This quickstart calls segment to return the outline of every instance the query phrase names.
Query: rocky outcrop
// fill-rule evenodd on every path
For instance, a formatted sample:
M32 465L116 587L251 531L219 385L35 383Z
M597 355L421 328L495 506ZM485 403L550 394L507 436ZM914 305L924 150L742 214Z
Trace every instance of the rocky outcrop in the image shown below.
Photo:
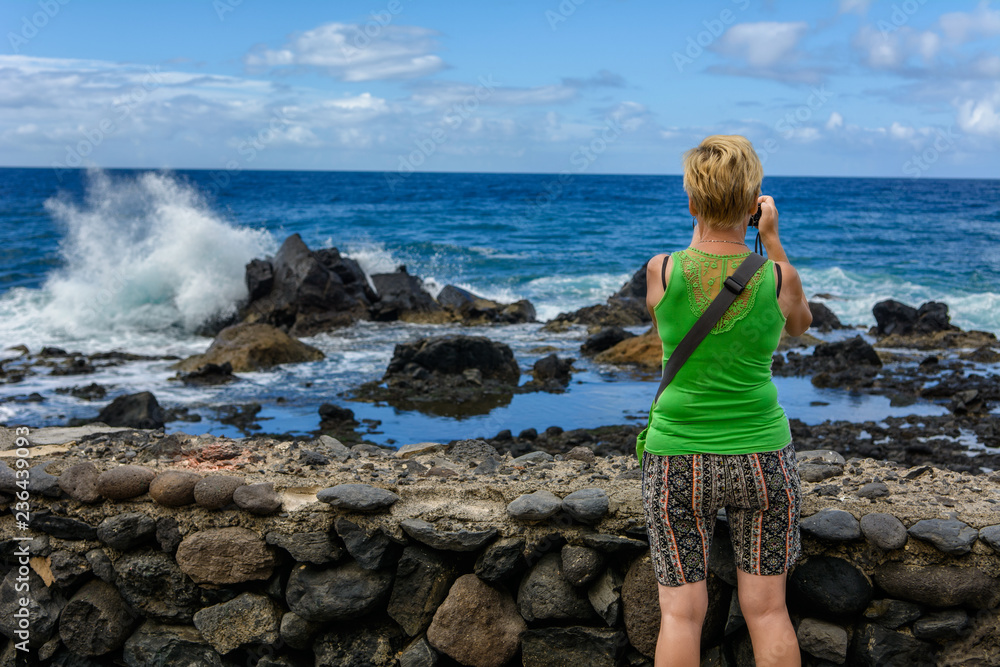
M911 334L927 334L943 331L957 330L958 328L950 324L947 305L939 302L926 302L917 309L892 299L876 303L872 311L877 323L873 333L880 337L892 334L907 336Z
M251 299L241 312L244 323L266 323L287 331L294 336L307 336L333 328L346 326L360 319L367 319L372 305L376 297L359 265L353 260L343 257L335 247L312 252L297 233L285 240L272 260L253 260L247 267L246 280Z
M399 320L422 323L441 323L449 320L442 308L424 288L420 279L408 273L405 266L400 266L395 273L373 274L371 278L378 296L378 301L372 309L373 319L384 321Z
M615 345L594 356L595 362L625 366L632 366L654 371L662 369L662 358L663 353L661 340L656 330L652 329L639 336L627 337Z
M808 303L812 317L811 328L818 331L825 332L835 329L846 328L841 323L839 319L824 303L811 301Z
M222 329L205 353L191 356L175 365L178 370L189 372L198 371L211 364L219 366L228 364L231 370L237 372L247 372L263 370L280 364L297 363L321 360L325 357L321 351L296 339L277 328L268 324L259 323L253 324L243 323Z
M646 291L646 283L645 278L646 268L644 264L618 292L608 298L606 303L585 307L569 313L561 313L546 323L544 329L548 331L563 331L573 325L584 325L595 332L603 327L622 326L634 326L648 323L652 320L645 303Z
M436 297L437 302L446 309L454 313L459 320L466 324L516 324L535 321L536 313L532 304L527 300L520 300L510 304L504 304L484 298L457 286L447 284Z
M120 396L115 399L99 413L96 420L111 426L123 426L142 429L152 429L163 428L165 421L165 415L156 398L151 392L142 392L134 394Z

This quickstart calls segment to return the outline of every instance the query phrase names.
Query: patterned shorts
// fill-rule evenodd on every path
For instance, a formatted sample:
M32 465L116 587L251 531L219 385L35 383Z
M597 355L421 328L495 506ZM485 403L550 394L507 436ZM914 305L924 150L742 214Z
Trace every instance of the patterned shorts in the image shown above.
M738 569L751 574L774 575L784 573L795 561L801 552L799 521L801 493L793 446L789 444L781 450L743 455L696 454L663 456L644 451L642 465L642 494L654 571L658 582L667 586L677 586L706 579L712 535L718 509L725 507Z

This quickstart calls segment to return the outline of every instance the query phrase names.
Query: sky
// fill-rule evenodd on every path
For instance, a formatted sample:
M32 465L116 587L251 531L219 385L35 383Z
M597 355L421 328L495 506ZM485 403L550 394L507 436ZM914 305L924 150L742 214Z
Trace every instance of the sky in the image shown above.
M139 168L358 170L405 174L415 171L469 172L678 174L683 153L710 134L742 134L753 142L769 175L1000 179L1000 1L860 0L664 2L660 0L324 0L3 0L0 12L0 166Z

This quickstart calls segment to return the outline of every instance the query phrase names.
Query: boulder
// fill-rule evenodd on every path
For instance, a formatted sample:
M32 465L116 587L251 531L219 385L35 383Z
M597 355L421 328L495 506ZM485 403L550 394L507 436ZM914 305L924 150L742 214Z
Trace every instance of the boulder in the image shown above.
M55 633L60 614L66 604L66 600L59 593L45 585L43 581L32 569L28 572L27 581L17 581L20 576L17 568L12 568L6 575L0 585L0 632L7 637L15 637L14 632L19 629L19 619L14 615L22 609L27 608L30 620L30 631L27 639L29 648L37 650ZM26 607L20 603L22 599L27 599L28 603Z
M855 629L853 638L846 663L853 666L864 667L931 667L936 664L932 646L909 635L884 628L875 624L865 624Z
M629 567L621 590L622 604L627 635L630 644L646 657L653 658L660 625L660 615L657 582L650 557L648 553L633 561Z
M282 364L309 362L323 359L324 355L320 350L301 342L273 326L262 323L242 323L222 329L205 353L192 356L174 365L178 370L191 372L199 369L208 364L219 364L229 363L233 371L238 372L258 371Z
M879 513L870 513L861 518L860 528L864 536L871 544L883 550L888 551L902 548L908 540L907 530L901 521L891 514Z
M98 656L106 654L122 646L130 634L135 618L115 587L96 578L83 585L70 600L60 615L59 624L59 635L62 642L69 650L78 655L89 656Z
M866 608L872 596L872 586L865 575L851 563L840 558L821 556L816 556L795 567L789 579L789 590L791 598L799 608L823 617L837 617L860 613Z
M308 667L339 667L343 666L372 667L395 667L399 664L397 657L405 643L406 637L392 621L369 620L365 619L354 623L339 623L323 626L328 630L316 638L312 645L312 651L315 656L315 662L308 662ZM297 662L294 667L301 665L305 667L305 663Z
M242 312L244 321L250 323L266 323L287 330L292 336L308 336L319 332L349 325L360 319L367 319L372 305L377 298L358 263L341 255L335 247L312 252L297 233L286 239L270 263L270 272L263 263L251 262L247 269L246 281L251 294L251 300Z
M313 637L324 625L304 619L294 612L289 611L282 615L279 630L280 636L283 641L293 648L301 650L308 649Z
M170 507L178 507L194 503L194 488L202 477L194 472L175 470L169 470L160 473L150 482L149 489L150 497L159 504Z
M587 338L580 348L581 353L587 356L592 356L609 349L627 339L636 336L619 326L604 327Z
M404 550L397 566L395 578L387 609L389 616L398 623L409 636L416 636L425 630L430 623L437 608L445 598L457 574L452 567L439 555L423 547L415 546L407 546Z
M516 385L520 377L520 369L509 346L481 336L439 336L397 345L385 375L384 379L391 381L393 376L400 374L412 374L416 368L443 375L460 375L471 369L478 369L483 380L493 380L503 383Z
M154 537L156 530L156 522L150 517L145 514L136 512L127 512L108 517L97 527L97 538L104 543L120 551L129 551Z
M182 571L199 583L230 584L269 579L276 561L273 551L258 534L245 528L237 527L229 527L198 531L187 535L177 549L176 560Z
M335 542L330 533L324 531L304 532L298 532L286 534L273 531L266 534L266 542L270 545L277 546L286 550L295 562L309 563L320 565L332 562L340 558L343 552L342 548Z
M651 329L642 335L629 337L610 348L597 354L594 358L596 362L617 365L635 366L649 370L661 370L663 361L662 341L655 330Z
M964 523L955 519L927 519L918 521L907 530L910 536L929 542L942 552L952 555L963 555L970 552L974 543L978 537L978 531Z
M153 470L142 466L132 465L122 465L105 471L98 476L96 487L97 492L103 497L114 500L118 500L132 498L146 493L156 474Z
M609 510L609 499L604 489L595 487L577 490L569 494L562 499L562 509L574 519L584 523L594 523L600 520Z
M509 581L518 576L526 569L527 563L524 557L524 551L526 544L524 538L518 537L503 537L488 546L477 559L474 568L475 573L479 578L488 583L497 584Z
M992 608L1000 599L1000 584L977 567L904 565L897 563L888 563L874 570L874 580L884 590L893 597L935 607L947 607L965 605L977 608Z
M393 577L392 572L363 570L356 562L351 561L341 565L329 568L320 568L310 565L298 564L293 568L286 587L285 596L289 609L305 619L314 622L345 621L361 616L383 605L389 595Z
M317 499L322 502L330 504L334 508L350 511L361 512L377 512L384 511L399 500L399 496L390 491L367 484L343 484L333 487L324 488L317 493Z
M579 667L584 664L590 667L615 667L619 664L618 659L624 650L625 642L621 630L575 626L562 628L539 628L528 630L523 637L522 646L522 664L526 667Z
M124 643L123 657L128 667L175 667L181 665L197 665L201 667L222 667L220 656L204 639L197 629L188 625L170 625L147 619Z
M834 542L855 540L861 537L861 531L859 521L851 514L843 510L825 508L801 521L800 525L803 532L822 540Z
M128 552L114 562L115 584L123 597L131 606L147 617L161 621L187 623L191 621L194 612L201 604L199 589L181 569L171 556L162 552L143 550Z
M158 429L163 427L166 420L164 412L153 394L149 391L116 397L109 405L102 409L95 421L103 422L109 426L115 426L142 429Z
M238 486L233 492L233 502L239 507L254 514L267 516L278 513L281 508L281 500L271 482L260 482L258 483Z
M482 581L473 574L466 574L458 578L451 587L443 603L437 608L427 632L427 639L431 646L461 663L473 667L501 667L509 662L516 653L527 627L514 602L507 593Z
M811 328L823 332L827 332L833 329L838 329L845 328L841 323L836 315L823 303L810 301L808 303L812 316Z
M185 373L179 374L175 377L187 386L215 386L229 383L240 379L232 373L232 364L228 361L221 364L207 363L191 373Z
M592 582L601 574L604 561L603 555L598 551L587 546L564 545L561 551L561 562L563 575L569 583L575 586L583 586Z
M515 324L535 321L536 313L532 304L527 300L522 300L509 304L503 304L476 295L462 288L452 285L446 285L436 297L436 302L453 313L456 318L467 324Z
M382 529L378 528L370 530L362 528L355 523L343 517L338 517L335 522L335 530L342 540L349 554L363 569L376 570L389 566L399 555L399 546L388 537Z
M893 300L887 300L877 303L873 308L873 314L877 323L875 333L880 337L892 334L903 336L914 334L931 334L942 331L954 331L959 329L951 324L947 305L939 302L926 302L917 309Z
M268 596L245 592L231 600L204 608L194 614L193 623L205 639L221 654L228 653L242 646L253 644L275 644L279 638L280 612L276 605Z
M58 483L59 487L69 496L80 503L94 503L101 499L97 489L97 483L99 472L92 462L86 461L69 466L60 474Z
M841 626L820 619L806 618L799 623L796 633L800 649L820 659L829 661L835 664L843 664L846 658L849 639L847 631Z
M578 589L568 582L563 574L560 553L548 553L539 560L523 579L518 589L517 606L522 617L529 622L542 621L557 621L590 620L594 615L594 611L590 604L585 591Z
M543 390L557 392L565 390L570 381L574 358L561 359L554 352L535 362L532 372L533 378L532 382Z
M497 528L492 526L486 529L477 531L460 528L453 530L438 529L435 525L420 519L411 518L403 520L399 525L410 537L435 549L449 551L476 551L496 536Z
M208 475L197 482L193 489L194 498L198 506L208 509L219 509L233 502L233 494L238 487L245 485L244 478L228 475Z
M373 318L382 321L401 320L413 322L439 323L444 321L442 308L424 288L422 282L419 278L408 273L405 266L400 266L395 273L374 274L370 277L378 295L378 300L373 309Z
M886 628L895 629L908 624L920 617L922 612L921 607L915 603L886 598L885 599L873 600L864 611L864 617Z
M557 513L562 508L562 500L549 491L541 490L520 496L507 505L507 513L512 519L526 521L541 521L549 519Z

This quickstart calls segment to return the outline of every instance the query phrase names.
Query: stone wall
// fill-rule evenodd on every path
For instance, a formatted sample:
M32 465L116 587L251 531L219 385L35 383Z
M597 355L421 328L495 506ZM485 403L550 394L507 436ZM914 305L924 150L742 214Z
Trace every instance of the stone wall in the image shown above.
M602 458L582 446L556 459L540 451L514 459L477 440L407 446L396 452L362 444L349 449L331 438L299 442L224 439L93 429L65 444L34 445L30 462L30 530L15 525L18 460L13 450L0 452L0 564L0 631L9 638L0 665L13 665L22 597L28 600L31 665L366 665L583 666L650 665L658 626L657 598L642 515L639 472L633 457ZM831 451L798 455L803 481L803 556L789 578L788 598L806 665L1000 664L1000 514L1000 479L858 459L846 462ZM716 523L708 587L711 601L703 635L704 665L752 665L750 644L735 593L735 569L724 515Z

